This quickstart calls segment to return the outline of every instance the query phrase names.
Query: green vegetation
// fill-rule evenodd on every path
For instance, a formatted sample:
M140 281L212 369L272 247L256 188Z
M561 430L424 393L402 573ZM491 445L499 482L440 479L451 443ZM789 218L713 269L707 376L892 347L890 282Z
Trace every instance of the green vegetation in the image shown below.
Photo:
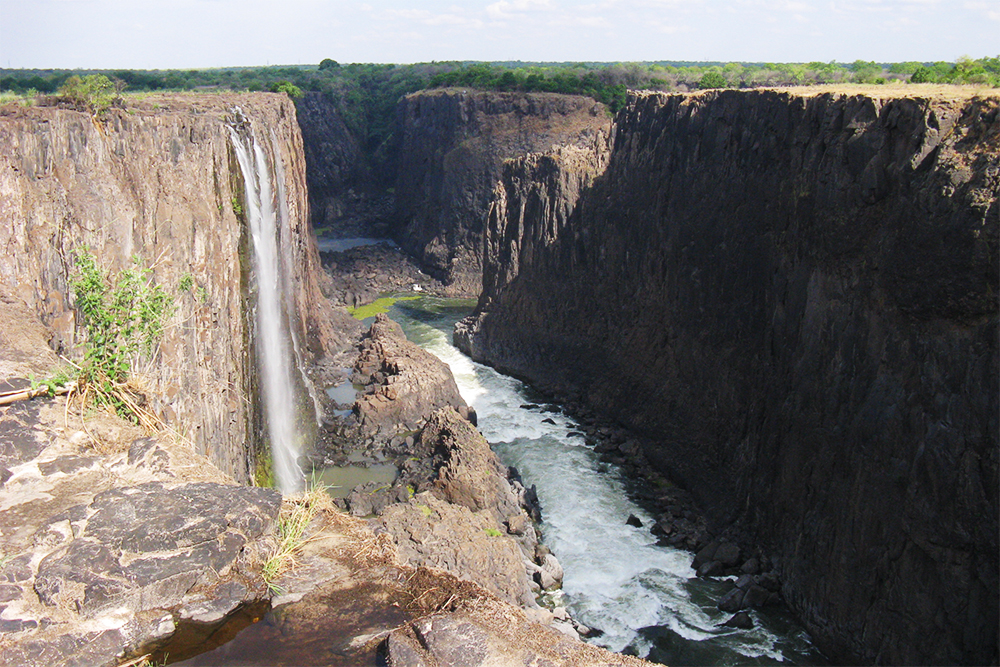
M417 504L416 506L426 518L430 518L434 511L428 506L423 504Z
M92 74L83 76L72 75L63 82L57 91L60 97L70 101L76 105L85 108L95 114L99 113L110 107L119 98L124 87L123 83L117 83L104 74Z
M502 535L501 531L495 528L486 528L484 531L487 536L492 537L499 537Z
M258 487L267 488L273 488L275 485L272 460L269 452L264 451L258 454L253 471L253 485Z
M297 565L297 558L309 540L306 536L306 529L321 511L331 510L332 502L325 486L315 484L302 494L285 501L278 519L276 533L276 542L266 558L262 568L262 576L272 595L276 595L282 592L275 582L279 575Z
M303 91L297 86L287 81L280 81L272 84L269 87L270 92L280 93L284 93L293 99L301 97L303 95Z
M975 59L963 57L954 62L910 62L889 64L858 60L853 63L770 63L661 61L634 63L567 62L561 63L523 62L437 62L402 65L361 63L343 64L328 58L315 65L229 68L198 70L0 70L0 95L19 94L21 103L49 104L64 98L49 98L75 77L71 90L88 81L111 81L118 92L128 89L131 96L156 91L281 91L298 100L307 93L321 93L332 103L370 161L372 174L380 174L388 186L394 173L388 157L397 138L393 135L396 107L402 96L424 89L442 87L469 87L483 90L568 93L586 95L606 104L613 113L624 104L627 89L674 91L682 92L708 88L748 88L795 85L865 83L869 84L917 82L968 84L1000 87L1000 56ZM106 83L96 87L103 92L84 105L94 110L108 103ZM95 94L84 91L83 100Z
M698 85L699 89L707 89L724 88L728 86L728 82L725 76L718 70L710 70L703 75Z
M178 289L182 292L190 292L193 287L194 283L193 277L190 273L186 273L181 276L179 282Z
M231 206L234 213L237 217L242 217L244 213L243 205L239 198L234 195L231 199Z
M58 391L64 389L75 380L75 373L65 369L59 369L50 376L44 378L36 379L33 374L29 376L30 386L31 390L45 389L45 395L50 396L55 396Z
M141 407L141 395L130 383L131 376L143 356L149 356L162 335L166 321L173 312L173 298L152 281L152 270L142 266L138 258L133 258L133 265L112 276L97 266L95 257L86 248L78 253L76 260L77 274L71 279L77 308L87 332L86 349L78 380L79 390L85 396L92 396L97 405L110 406L122 417L134 423L149 427L156 425L156 420Z
M419 296L389 296L380 298L373 302L356 308L348 308L348 312L354 317L359 320L363 320L381 313L385 313L398 301L406 301L419 299Z

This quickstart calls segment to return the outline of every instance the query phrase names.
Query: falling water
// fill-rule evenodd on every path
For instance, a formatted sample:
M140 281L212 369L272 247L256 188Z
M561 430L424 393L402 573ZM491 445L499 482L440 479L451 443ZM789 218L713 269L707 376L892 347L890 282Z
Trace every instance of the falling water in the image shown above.
M281 264L279 252L279 231L286 224L287 207L276 199L274 187L274 171L250 124L237 109L238 126L230 128L233 144L244 179L246 206L246 218L250 228L253 246L253 263L257 294L255 313L256 319L256 349L274 472L277 483L283 494L293 493L301 489L303 477L298 464L299 446L295 421L296 409L295 385L292 376L292 353L283 299Z

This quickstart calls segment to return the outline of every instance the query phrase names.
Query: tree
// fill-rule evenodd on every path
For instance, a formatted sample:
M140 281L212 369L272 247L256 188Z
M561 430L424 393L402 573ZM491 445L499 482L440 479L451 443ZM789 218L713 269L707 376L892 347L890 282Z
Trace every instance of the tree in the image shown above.
M331 70L335 70L340 68L340 64L336 61L328 58L322 60L319 64L318 68L320 71Z
M116 101L120 99L120 94L124 88L124 83L120 82L116 83L103 74L93 74L81 77L74 75L68 78L59 89L59 95L70 100L76 105L84 107L92 113L97 114L109 107Z
M711 70L704 73L698 85L700 89L724 88L728 86L728 83L723 74L715 70Z
M293 98L301 97L303 94L302 90L297 86L287 81L278 81L270 85L269 90L276 93L284 93Z
M872 83L883 74L881 66L872 61L867 61L857 60L849 67L853 72L853 79L855 83Z

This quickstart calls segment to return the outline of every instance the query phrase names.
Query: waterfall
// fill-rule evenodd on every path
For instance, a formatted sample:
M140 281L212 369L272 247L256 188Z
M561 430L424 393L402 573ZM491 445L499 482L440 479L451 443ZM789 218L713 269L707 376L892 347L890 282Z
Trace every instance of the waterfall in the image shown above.
M236 112L237 124L230 127L233 145L244 179L246 219L252 236L254 285L256 289L255 319L256 327L255 346L274 476L279 488L286 495L302 489L303 475L298 464L299 438L296 422L297 407L296 390L292 373L293 360L287 314L283 305L289 302L285 295L279 241L280 230L287 227L287 205L276 198L274 169L250 124L237 108Z

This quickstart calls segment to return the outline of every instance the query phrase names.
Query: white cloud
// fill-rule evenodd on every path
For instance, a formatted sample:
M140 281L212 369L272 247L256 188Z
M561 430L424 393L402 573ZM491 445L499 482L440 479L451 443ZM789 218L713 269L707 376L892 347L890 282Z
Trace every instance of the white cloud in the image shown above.
M549 8L549 0L501 0L487 6L486 10L491 19L498 20L502 20L511 18L518 14L522 14L531 11L543 10Z
M415 9L404 9L400 10L389 10L386 15L390 18L401 19L408 22L414 22L430 26L451 26L471 28L478 28L484 24L481 20L456 13L444 13L436 14L427 10Z

